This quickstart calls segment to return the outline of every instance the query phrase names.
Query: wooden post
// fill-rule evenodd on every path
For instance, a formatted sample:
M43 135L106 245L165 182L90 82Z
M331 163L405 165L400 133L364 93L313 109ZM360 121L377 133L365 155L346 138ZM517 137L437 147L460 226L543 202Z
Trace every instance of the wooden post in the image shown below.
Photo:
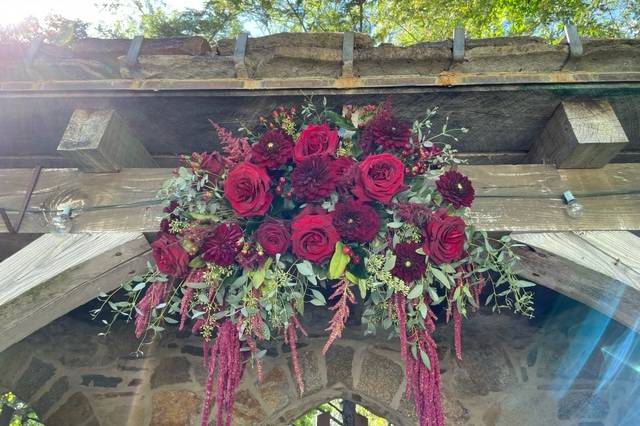
M157 167L156 163L139 140L135 137L121 117L113 110L85 110L79 109L74 111L57 149L59 153L70 158L77 164L79 169L85 172L119 172L122 168L141 167Z
M0 352L57 318L94 298L102 291L110 291L134 275L143 273L150 258L150 247L144 235L137 233L108 233L104 234L49 234L42 236L0 263Z
M640 332L640 261L637 255L640 251L640 238L628 232L620 232L539 233L512 233L513 240L527 244L530 248L518 248L516 252L519 256L518 273L527 279L559 292L599 311L632 329Z
M628 139L611 105L605 100L593 100L589 101L563 101L547 123L542 133L534 143L524 161L534 163L545 162L554 164L559 168L599 168L604 166L622 149L629 143Z

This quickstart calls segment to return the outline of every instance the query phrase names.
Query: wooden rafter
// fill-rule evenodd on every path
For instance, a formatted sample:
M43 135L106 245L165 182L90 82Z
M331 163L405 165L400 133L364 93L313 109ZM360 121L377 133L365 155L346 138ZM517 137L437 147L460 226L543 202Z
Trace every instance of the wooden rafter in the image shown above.
M144 273L151 248L141 233L108 233L104 234L70 234L60 235L50 234L42 236L0 263L0 352L60 316L96 297L99 292L111 290L135 274Z
M512 234L513 239L525 244L531 248L519 248L517 252L520 257L519 274L527 279L571 297L615 319L630 328L640 332L640 262L637 257L640 252L640 238L629 232L617 231L605 232L521 233Z
M461 166L460 170L470 177L476 190L476 198L468 219L479 228L489 231L514 231L527 232L585 230L640 230L640 167L634 164L610 164L601 169L581 170L560 170L548 165ZM155 197L165 179L171 175L172 169L151 169L126 169L117 174L83 173L73 169L43 169L33 194L20 231L26 233L48 233L47 220L62 205L69 205L75 209L72 232L155 232L161 217L161 207ZM23 200L31 174L29 169L0 169L0 207L6 208L10 218L15 218ZM584 215L574 220L568 216L560 197L565 190L571 190L584 206ZM7 232L3 226L0 232Z

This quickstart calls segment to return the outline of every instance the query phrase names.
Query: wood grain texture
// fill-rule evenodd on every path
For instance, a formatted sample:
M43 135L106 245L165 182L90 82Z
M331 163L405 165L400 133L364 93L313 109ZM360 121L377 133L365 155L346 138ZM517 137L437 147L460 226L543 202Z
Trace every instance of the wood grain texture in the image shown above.
M543 250L566 259L571 262L586 268L593 270L602 275L608 277L640 291L640 269L636 269L621 261L620 256L623 251L625 259L638 255L640 247L640 238L628 232L617 232L613 233L603 232L596 233L584 232L577 233L571 232L560 232L558 233L512 233L513 239L534 248ZM611 246L615 246L617 255L613 255L609 250Z
M538 138L531 147L525 161L533 163L545 162L555 164L560 168L600 168L612 160L620 151L628 145L628 138L610 103L606 100L590 100L588 101L563 101L558 107Z
M0 285L0 351L25 337L36 330L62 315L96 297L99 292L111 290L132 275L144 272L149 255L150 247L145 237L139 233L107 233L105 234L72 234L58 235L50 234L42 236L12 256L0 263L0 276L4 277Z
M61 154L73 160L80 170L87 172L117 172L123 168L130 167L157 167L156 162L141 143L135 136L115 110L88 110L78 109L73 112L57 150Z
M541 249L531 249L524 247L514 249L520 258L517 268L518 274L526 279L554 290L595 309L636 331L640 333L640 292L637 288L627 285L608 276Z
M514 165L468 166L460 167L460 171L470 177L476 190L476 199L469 213L469 220L480 229L491 231L513 231L530 232L584 230L640 230L640 167L635 164L611 164L601 169L585 170L559 170L549 165ZM117 174L83 173L73 169L43 169L20 231L26 233L47 233L47 222L52 216L38 211L41 207L54 211L62 205L69 205L74 209L73 232L94 232L119 231L156 232L162 214L160 204L129 206L142 201L154 202L157 192L173 169L125 169ZM15 219L31 176L31 169L0 169L0 207L6 208L11 219ZM569 218L560 197L569 188L584 206L583 216L576 219ZM1 224L0 232L7 232Z

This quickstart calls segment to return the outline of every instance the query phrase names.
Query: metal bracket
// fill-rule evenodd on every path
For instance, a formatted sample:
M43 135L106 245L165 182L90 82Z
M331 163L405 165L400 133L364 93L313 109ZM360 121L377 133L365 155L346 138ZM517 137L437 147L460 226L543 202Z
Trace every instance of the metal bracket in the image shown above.
M16 233L16 231L13 227L11 222L4 208L0 208L0 217L1 217L8 232L12 234Z
M237 36L234 52L234 66L236 74L236 78L245 79L249 79L248 71L245 62L246 47L249 34L242 32Z
M564 30L565 28L565 33L566 39L569 45L571 58L580 58L583 54L583 48L580 37L578 33L577 28L574 24L566 24Z
M30 201L33 192L35 188L43 166L36 166L33 171L29 186L19 213L18 218L17 224L15 227L14 233L18 232L21 226L25 213Z
M40 36L32 40L27 51L24 56L24 63L26 67L30 67L33 63L44 41L44 38Z
M454 29L453 36L453 42L452 53L454 62L463 62L465 53L465 30L461 25L457 25Z
M342 70L341 77L346 78L350 78L354 76L353 70L354 62L354 52L355 36L354 32L345 32L343 35L342 63Z
M144 39L144 36L135 36L132 41L129 47L126 57L125 62L129 67L135 67L138 63L138 59Z

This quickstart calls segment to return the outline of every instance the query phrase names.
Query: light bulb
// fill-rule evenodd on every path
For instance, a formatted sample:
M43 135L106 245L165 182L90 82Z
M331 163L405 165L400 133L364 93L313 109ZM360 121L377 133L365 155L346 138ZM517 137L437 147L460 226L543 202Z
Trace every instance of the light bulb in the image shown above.
M583 212L583 205L578 202L570 191L565 191L562 196L563 199L566 204L566 212L569 217L573 218L577 218L581 216Z
M57 215L52 218L50 225L51 231L54 233L62 234L70 232L72 228L73 224L71 218L71 207L66 207L62 210L58 211Z

